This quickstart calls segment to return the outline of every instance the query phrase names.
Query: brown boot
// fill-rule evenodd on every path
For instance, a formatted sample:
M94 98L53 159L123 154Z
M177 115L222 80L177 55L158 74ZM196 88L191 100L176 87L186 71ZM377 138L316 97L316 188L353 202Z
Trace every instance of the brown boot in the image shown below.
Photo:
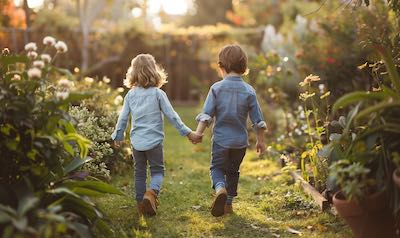
M156 213L158 203L157 199L157 195L155 191L151 189L149 189L145 192L143 200L144 212L147 215L153 216L157 214Z
M227 198L227 192L225 188L222 188L216 195L216 196L213 202L211 210L211 214L216 217L218 217L224 215L224 209Z
M232 214L233 212L233 208L231 204L230 205L226 204L225 205L224 210L224 214Z
M137 210L139 215L144 215L145 211L144 209L144 205L143 202L138 202L137 205Z

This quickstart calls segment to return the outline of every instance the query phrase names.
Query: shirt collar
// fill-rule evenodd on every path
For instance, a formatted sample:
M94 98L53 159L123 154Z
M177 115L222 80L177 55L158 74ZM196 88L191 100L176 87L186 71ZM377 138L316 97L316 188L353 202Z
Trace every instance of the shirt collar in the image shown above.
M241 76L235 76L229 75L231 76L227 76L223 79L225 80L236 81L242 81L242 80Z

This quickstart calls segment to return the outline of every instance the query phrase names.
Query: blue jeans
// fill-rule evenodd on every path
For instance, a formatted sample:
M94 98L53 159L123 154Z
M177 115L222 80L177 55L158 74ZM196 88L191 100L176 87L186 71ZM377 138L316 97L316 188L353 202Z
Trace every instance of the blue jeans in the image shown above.
M140 151L133 149L134 158L135 174L135 187L136 201L141 202L146 191L147 167L148 163L150 168L151 179L149 188L154 190L158 194L161 188L164 176L164 169L165 171L163 156L163 146L164 145L160 144L152 149L145 151Z
M224 148L213 141L212 148L212 156L210 169L210 173L213 189L217 183L224 183L227 190L229 196L237 196L237 190L240 172L239 169L244 157L246 152L246 148L236 149Z

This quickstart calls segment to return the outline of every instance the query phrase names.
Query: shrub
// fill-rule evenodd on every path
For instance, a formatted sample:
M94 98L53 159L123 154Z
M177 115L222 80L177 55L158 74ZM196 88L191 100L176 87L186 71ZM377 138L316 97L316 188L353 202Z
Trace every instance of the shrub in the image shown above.
M40 60L34 60L39 57L37 52L38 46L34 43L29 43L25 47L28 56L20 55L10 55L10 51L4 48L0 60L1 65L0 72L0 126L0 229L2 237L58 237L62 236L81 237L89 237L96 230L109 235L112 231L103 219L103 214L90 199L91 196L100 195L104 193L122 194L121 192L104 182L93 180L83 171L79 171L80 166L92 159L88 155L91 142L75 130L68 109L71 104L90 97L90 93L77 93L72 90L71 75L68 71L53 66L51 56L43 53L58 52L53 55L53 60L59 55L69 50L64 42L56 42L54 38L49 37L44 40L45 46ZM61 78L55 85L54 80Z

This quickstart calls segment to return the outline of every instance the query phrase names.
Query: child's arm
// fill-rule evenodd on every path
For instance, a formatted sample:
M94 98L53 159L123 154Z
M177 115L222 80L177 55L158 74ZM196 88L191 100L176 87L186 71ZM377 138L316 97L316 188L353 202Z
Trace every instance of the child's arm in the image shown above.
M198 126L196 130L196 134L202 135L203 134L205 129L212 123L216 108L216 98L215 93L212 87L211 88L206 98L202 112L196 117L196 121L198 121Z
M265 151L265 142L264 138L265 130L267 129L266 122L264 121L262 113L258 102L256 96L255 92L251 95L250 102L250 108L249 115L251 120L253 124L253 128L256 130L257 134L257 138L256 147L257 151L261 156Z
M128 93L124 99L123 106L122 110L118 118L118 120L114 131L111 136L111 137L115 142L115 146L118 147L122 145L124 137L124 133L126 128L129 117L130 112L130 108L128 103L128 99L129 91Z
M179 132L182 136L186 136L191 140L196 138L196 137L190 128L189 128L184 124L179 116L173 108L165 92L161 90L158 90L159 94L159 98L160 106L161 110L168 120Z

